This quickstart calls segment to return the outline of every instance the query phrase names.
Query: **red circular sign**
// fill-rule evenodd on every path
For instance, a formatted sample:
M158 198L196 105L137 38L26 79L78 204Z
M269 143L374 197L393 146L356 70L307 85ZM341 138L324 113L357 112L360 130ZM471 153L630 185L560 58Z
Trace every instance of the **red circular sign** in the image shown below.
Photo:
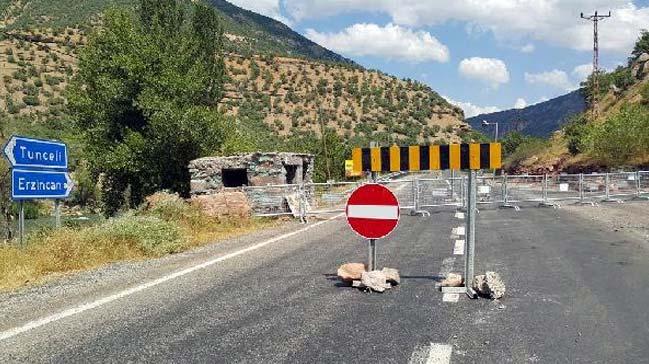
M347 201L346 210L347 221L352 229L361 236L368 239L377 239L385 237L395 229L399 220L399 204L395 195L387 188L381 185L373 183L369 183L361 186L354 190Z

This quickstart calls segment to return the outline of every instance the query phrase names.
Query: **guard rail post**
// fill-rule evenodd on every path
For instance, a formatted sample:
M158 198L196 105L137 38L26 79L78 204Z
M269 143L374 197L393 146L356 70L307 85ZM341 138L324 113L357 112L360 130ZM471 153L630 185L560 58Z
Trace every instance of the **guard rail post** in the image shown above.
M605 172L605 202L611 202L622 203L623 201L619 199L611 199L610 194L610 176L609 172Z
M579 182L580 200L580 204L584 204L584 193L583 189L584 185L583 173L580 173L579 176Z
M302 181L299 186L298 189L299 198L300 204L300 219L302 223L307 223L307 213L306 209L307 201L306 191L304 181Z
M541 207L551 207L556 208L554 209L561 207L556 203L550 202L548 197L549 185L549 180L548 175L546 172L543 177L543 182L542 189L543 199L541 203L538 205Z

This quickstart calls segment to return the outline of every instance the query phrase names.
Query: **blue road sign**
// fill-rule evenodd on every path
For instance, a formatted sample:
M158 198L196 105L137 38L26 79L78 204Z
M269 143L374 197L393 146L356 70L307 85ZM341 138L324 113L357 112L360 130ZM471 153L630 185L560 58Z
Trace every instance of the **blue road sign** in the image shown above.
M61 142L24 137L13 135L4 148L5 155L10 162L12 167L32 168L53 169L67 169L68 165L67 150L67 145Z
M66 171L49 171L12 169L12 200L39 199L62 199L68 197L73 187L73 182Z

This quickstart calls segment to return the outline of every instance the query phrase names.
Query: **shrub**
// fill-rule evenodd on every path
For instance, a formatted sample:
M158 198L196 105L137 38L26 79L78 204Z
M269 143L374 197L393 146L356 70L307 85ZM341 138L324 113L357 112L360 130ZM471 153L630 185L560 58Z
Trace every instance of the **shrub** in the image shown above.
M22 69L18 70L13 72L13 78L17 80L23 81L23 82L27 81L27 77L28 78L26 71Z
M40 101L37 96L29 95L23 97L23 101L26 105L31 106L36 106L40 105Z
M610 164L618 165L631 162L635 158L649 154L649 111L646 107L636 105L625 107L618 113L610 117L603 123L595 126L590 132L592 143L592 149L593 155Z
M110 219L105 223L81 232L80 236L81 240L91 244L103 243L107 245L121 244L132 245L146 255L159 256L180 251L183 246L183 241L181 232L178 226L172 223L153 216L128 216Z
M643 104L648 105L649 105L649 83L645 83L640 92L641 97L642 95L642 100Z

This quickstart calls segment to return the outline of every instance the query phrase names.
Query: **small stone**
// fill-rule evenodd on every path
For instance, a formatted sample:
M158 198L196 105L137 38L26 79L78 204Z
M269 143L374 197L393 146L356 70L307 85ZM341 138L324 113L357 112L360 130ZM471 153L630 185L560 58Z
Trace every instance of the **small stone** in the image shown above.
M366 271L366 267L364 263L347 263L340 266L337 271L337 276L342 280L346 282L351 282L355 280L360 280L362 273Z
M506 289L505 285L501 278L499 274L495 272L486 272L486 281L491 299L498 299L504 296Z
M378 292L383 292L387 289L391 288L391 284L387 283L385 274L381 271L372 271L368 272L363 272L361 278L361 282L366 286L372 290Z
M449 273L446 277L445 279L440 282L440 286L445 287L461 287L463 283L463 280L461 275L456 273Z
M383 268L382 271L384 273L386 277L386 281L392 285L399 285L400 283L400 277L399 273L397 269L389 268Z

